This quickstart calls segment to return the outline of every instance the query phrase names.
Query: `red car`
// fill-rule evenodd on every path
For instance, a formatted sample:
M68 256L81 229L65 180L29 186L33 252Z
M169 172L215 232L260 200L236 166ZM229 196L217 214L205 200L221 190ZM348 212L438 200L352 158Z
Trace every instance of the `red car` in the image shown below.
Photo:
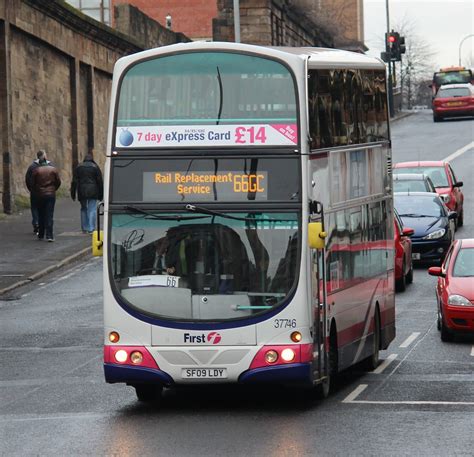
M443 200L450 211L457 211L456 228L463 225L463 208L464 196L460 188L463 186L463 181L458 181L451 166L448 162L440 161L418 161L416 162L402 162L394 165L394 173L401 173L405 174L416 173L422 173L429 176L435 187L438 194Z
M433 118L434 122L439 122L448 117L453 117L474 116L474 85L467 83L463 84L450 84L441 86L432 102Z
M441 332L441 341L451 341L456 332L466 332L474 334L474 239L460 239L453 242L441 267L431 267L427 270L430 275L438 277L436 292L438 304L438 328Z
M413 282L412 244L410 237L414 233L414 229L403 227L402 221L395 210L394 225L394 237L395 259L395 274L396 286L398 291L403 291L406 289L406 285Z

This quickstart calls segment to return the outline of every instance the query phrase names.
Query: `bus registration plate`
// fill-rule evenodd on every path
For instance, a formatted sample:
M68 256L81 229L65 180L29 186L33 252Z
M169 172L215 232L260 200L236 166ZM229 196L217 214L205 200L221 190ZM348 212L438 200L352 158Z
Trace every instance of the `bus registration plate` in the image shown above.
M223 379L227 378L227 368L182 368L182 378L191 379Z

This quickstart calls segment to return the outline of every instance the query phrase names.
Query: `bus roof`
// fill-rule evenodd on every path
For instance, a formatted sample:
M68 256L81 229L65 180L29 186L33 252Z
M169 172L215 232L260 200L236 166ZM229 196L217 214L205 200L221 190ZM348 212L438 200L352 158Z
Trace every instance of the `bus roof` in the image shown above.
M330 48L308 47L272 47L275 49L291 54L300 56L305 59L309 59L308 64L309 68L332 68L336 67L345 68L354 68L385 69L385 65L380 59L364 55L359 53Z
M329 48L305 47L266 47L239 43L221 42L190 42L188 43L180 43L156 48L144 51L124 57L119 60L119 66L124 67L138 59L145 59L164 54L187 51L235 51L261 53L267 54L270 57L278 58L284 60L291 56L291 60L298 58L308 61L308 68L312 69L321 68L381 69L385 69L385 65L380 59L353 52Z

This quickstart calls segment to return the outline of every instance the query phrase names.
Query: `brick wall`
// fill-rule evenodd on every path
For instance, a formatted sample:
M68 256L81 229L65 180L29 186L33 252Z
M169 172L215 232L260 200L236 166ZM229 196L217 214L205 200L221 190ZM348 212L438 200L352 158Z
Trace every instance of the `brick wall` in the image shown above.
M172 30L180 31L192 39L208 39L212 38L212 19L217 17L217 0L183 0L179 1L173 0L112 0L112 5L117 5L127 3L136 7L148 16L161 24L165 25L165 19L168 14L172 16Z

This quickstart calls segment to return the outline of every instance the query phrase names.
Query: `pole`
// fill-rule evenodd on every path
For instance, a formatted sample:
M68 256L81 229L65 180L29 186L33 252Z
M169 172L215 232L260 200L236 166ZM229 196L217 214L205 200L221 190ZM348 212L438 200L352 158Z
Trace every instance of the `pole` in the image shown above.
M389 113L390 117L394 117L393 89L392 72L392 64L390 59L388 65L388 93ZM390 31L389 7L389 0L386 0L386 12L387 34L387 38ZM387 55L391 57L391 50L388 43L388 40L385 42Z
M240 9L239 0L233 0L234 20L234 28L235 40L236 44L241 42L240 33Z
M471 38L469 37L474 37L474 34L470 34L466 36L461 40L461 41L459 45L459 66L461 66L461 49L462 45L466 39Z

